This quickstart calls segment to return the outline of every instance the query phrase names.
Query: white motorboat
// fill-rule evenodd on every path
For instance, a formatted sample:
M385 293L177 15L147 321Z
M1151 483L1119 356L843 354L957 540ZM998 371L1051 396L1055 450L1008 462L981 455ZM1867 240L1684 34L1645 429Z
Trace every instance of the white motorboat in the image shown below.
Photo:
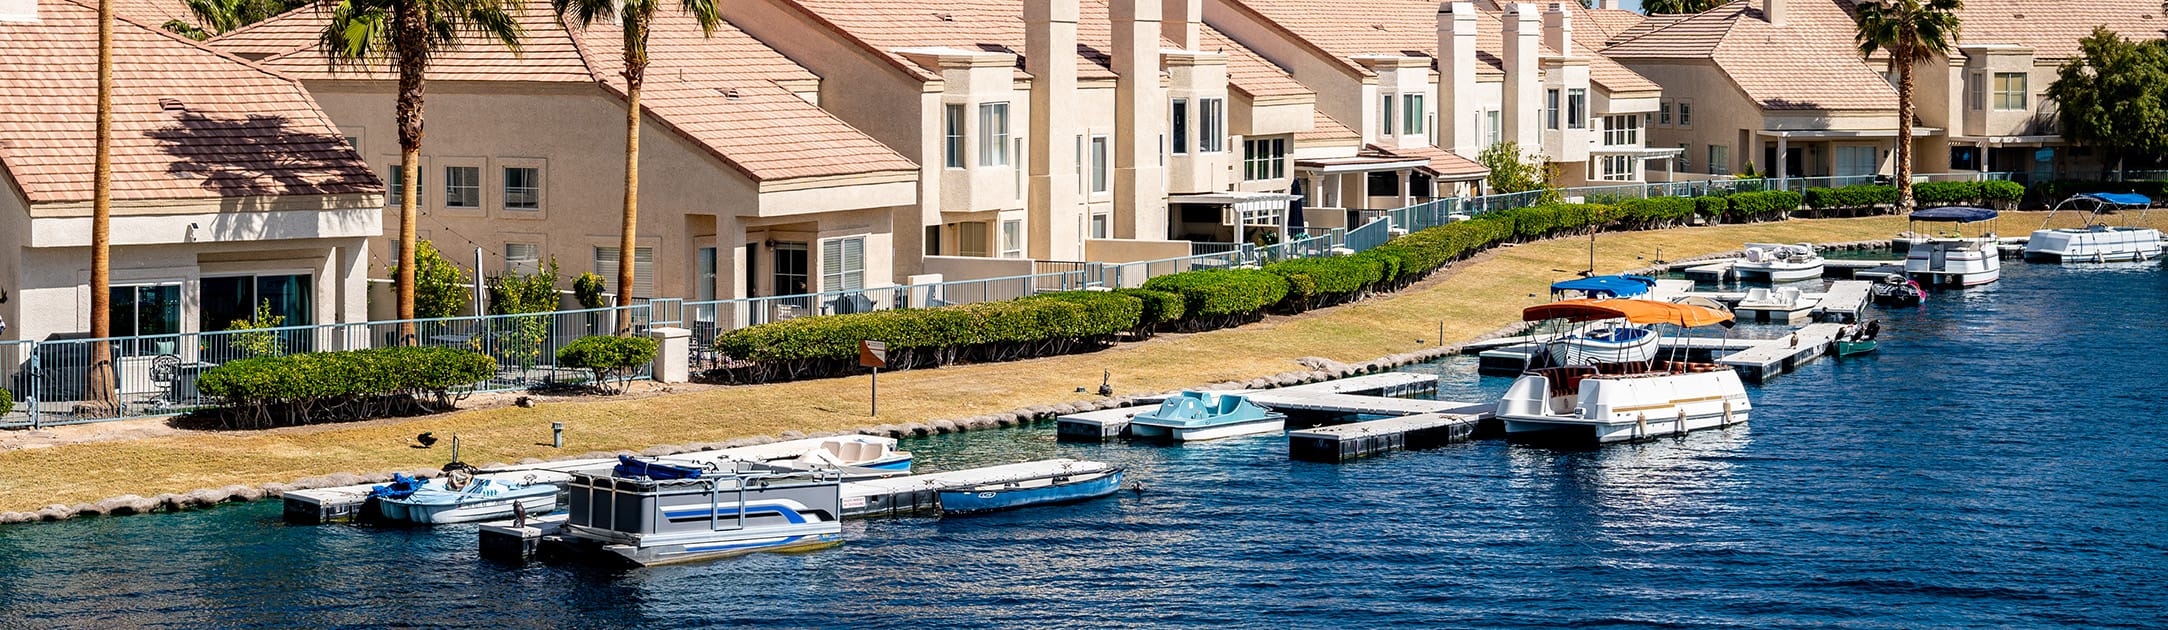
M2048 220L2066 204L2082 201L2091 202L2094 206L2085 226L2077 228L2046 229L2047 220L2043 221L2042 228L2032 233L2024 250L2027 261L2072 263L2083 262L2093 263L2141 261L2159 257L2163 253L2162 234L2158 229L2130 226L2109 226L2100 218L2104 212L2134 208L2142 210L2151 207L2151 199L2141 194L2090 193L2075 196L2060 203L2049 215Z
M388 520L427 524L448 524L507 519L519 513L540 514L554 511L558 504L559 487L553 484L535 482L532 475L522 480L474 477L469 470L454 470L441 477L424 481L397 475L392 483L371 489L381 515Z
M1576 365L1533 367L1516 380L1495 409L1510 439L1592 445L1645 439L1746 422L1752 405L1737 374L1724 365L1680 361L1660 361L1643 364ZM1524 321L1598 321L1620 319L1640 325L1667 324L1687 328L1724 324L1732 320L1730 313L1694 305L1632 300L1569 300L1524 309Z
M1789 244L1751 243L1746 245L1743 256L1734 262L1732 269L1738 278L1743 281L1786 282L1821 278L1824 271L1824 259L1807 243Z
M1917 239L1906 255L1905 272L1908 277L1926 286L1967 287L1982 285L1998 280L2000 273L2000 241L1990 232L1983 236L1965 237L1960 233L1950 236L1931 236ZM1962 225L1993 220L1999 215L1995 210L1981 208L1945 207L1915 211L1909 217L1912 221L1945 222Z

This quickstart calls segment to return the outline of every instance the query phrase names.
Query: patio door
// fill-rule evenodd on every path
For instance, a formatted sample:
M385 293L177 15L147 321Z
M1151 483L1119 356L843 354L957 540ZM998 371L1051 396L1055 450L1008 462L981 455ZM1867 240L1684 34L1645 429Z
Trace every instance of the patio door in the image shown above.
M307 274L205 277L200 280L201 306L199 313L199 330L208 333L235 329L237 322L257 321L260 315L275 319L279 327L307 326L313 323L313 278ZM205 335L204 347L213 361L229 360L266 352L277 354L313 351L313 337L302 331L287 331L277 334L276 348L270 348L261 340L248 340L236 335ZM234 345L239 341L251 342L243 345Z
M809 293L809 263L807 242L778 242L771 248L773 263L772 267L773 295L785 296Z
M1838 146L1835 150L1835 175L1842 177L1851 177L1872 176L1879 171L1878 149L1873 146Z

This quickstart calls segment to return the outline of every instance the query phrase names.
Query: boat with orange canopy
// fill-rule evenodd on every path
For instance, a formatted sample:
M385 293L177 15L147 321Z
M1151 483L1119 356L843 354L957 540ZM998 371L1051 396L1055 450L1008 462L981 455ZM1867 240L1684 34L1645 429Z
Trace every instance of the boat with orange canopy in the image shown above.
M1684 350L1636 362L1555 365L1533 360L1500 401L1496 413L1511 440L1550 441L1592 445L1639 440L1746 422L1751 403L1736 372L1724 365L1689 361ZM1643 300L1598 300L1576 299L1525 308L1524 321L1558 321L1572 323L1620 320L1649 327L1662 326L1684 330L1714 326L1730 326L1734 320L1730 312L1699 305Z

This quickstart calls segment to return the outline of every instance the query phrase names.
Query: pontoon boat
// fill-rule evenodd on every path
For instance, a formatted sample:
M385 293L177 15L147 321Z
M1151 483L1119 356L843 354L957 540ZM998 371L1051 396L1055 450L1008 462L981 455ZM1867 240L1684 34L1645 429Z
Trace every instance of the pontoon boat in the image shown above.
M1906 253L1905 272L1910 278L1927 286L1968 287L1997 281L2000 273L2000 258L1999 243L1991 231L1983 236L1966 237L1960 232L1963 225L1994 220L1999 214L1994 210L1982 208L1944 207L1914 211L1909 217L1913 222L1943 222L1956 224L1960 231L1952 236L1932 236L1918 239Z
M569 487L568 517L563 534L567 542L592 548L640 565L684 562L761 551L816 548L841 542L840 476L831 471L797 471L748 462L724 462L701 468L663 464L626 457L609 472L574 472Z
M2082 228L2047 229L2045 219L2040 230L2033 231L2023 253L2028 261L2053 262L2109 262L2142 261L2159 257L2163 250L2160 231L2152 228L2129 226L2108 226L2101 217L2103 213L2123 209L2139 209L2141 214L2153 204L2146 195L2117 193L2091 193L2077 195L2058 204L2050 214L2049 219L2065 205L2081 201L2092 203L2092 213Z
M1644 439L1746 422L1752 405L1737 374L1724 365L1688 362L1683 356L1670 360L1589 365L1548 365L1535 363L1511 386L1496 408L1509 438L1524 441L1553 441L1589 445ZM1733 320L1729 313L1699 306L1638 300L1568 300L1524 309L1524 320L1580 322L1620 319L1645 326L1666 325L1688 328L1727 324Z

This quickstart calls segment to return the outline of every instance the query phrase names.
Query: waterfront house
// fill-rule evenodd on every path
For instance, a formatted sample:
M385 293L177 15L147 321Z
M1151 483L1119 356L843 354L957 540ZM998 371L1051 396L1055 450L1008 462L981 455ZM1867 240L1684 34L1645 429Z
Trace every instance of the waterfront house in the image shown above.
M122 337L226 330L265 306L288 325L345 323L366 320L366 269L382 264L369 240L381 234L382 184L298 81L163 32L157 26L124 17L114 20L111 261L112 334ZM96 4L70 0L0 0L0 154L0 291L9 297L0 307L8 326L0 339L39 340L76 336L89 328L90 260L97 38ZM124 370L134 355L193 353L189 346L167 337L122 346Z
M633 298L714 299L868 289L893 285L899 254L893 247L891 221L917 213L917 164L819 108L823 79L726 23L706 38L691 17L663 10L654 17L642 104L640 219ZM613 21L585 31L560 24L546 1L530 0L509 5L525 32L520 52L477 39L432 58L420 183L420 233L464 266L480 248L487 274L528 271L554 258L568 275L594 270L615 285L623 192L625 108L619 29ZM306 7L215 39L210 44L302 80L352 144L392 186L384 224L395 229L400 148L393 120L396 86L387 64L332 63L317 44L329 14ZM759 319L853 309L848 300L773 304Z

